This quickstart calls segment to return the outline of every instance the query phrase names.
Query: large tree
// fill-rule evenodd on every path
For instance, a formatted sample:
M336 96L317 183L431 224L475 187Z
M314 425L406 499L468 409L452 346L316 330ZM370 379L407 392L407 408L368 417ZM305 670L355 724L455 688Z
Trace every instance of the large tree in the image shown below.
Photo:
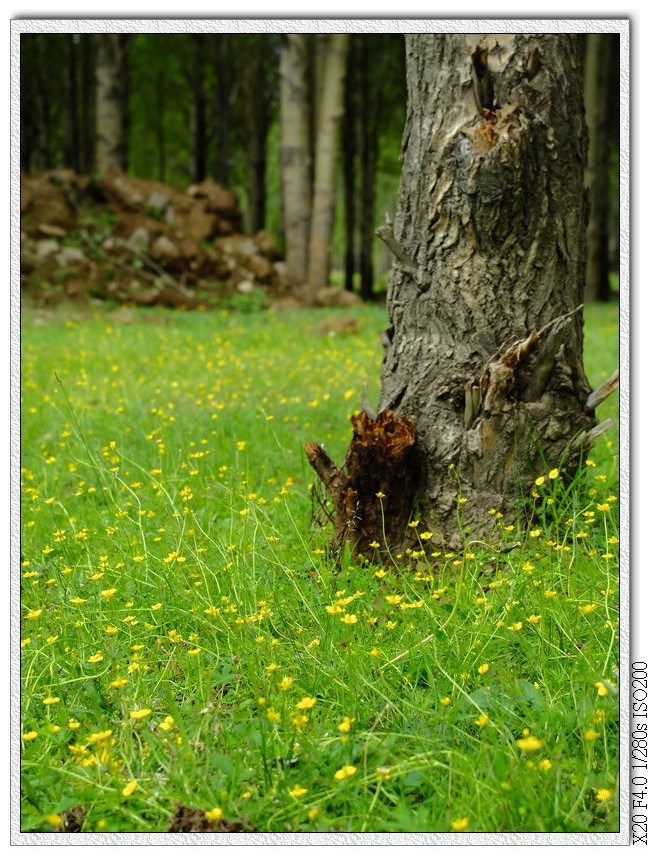
M336 470L318 445L307 445L309 459L327 484L337 504L339 542L351 541L364 554L372 538L384 536L389 546L405 543L406 522L415 510L432 535L431 543L456 547L473 535L489 531L495 511L513 520L538 475L553 466L573 473L596 428L593 407L602 394L592 395L582 365L583 321L581 307L585 276L587 205L584 183L587 146L582 93L582 44L572 35L507 35L480 38L462 35L415 35L406 37L408 103L396 224L378 230L396 257L388 288L388 316L378 417L358 416L345 470Z

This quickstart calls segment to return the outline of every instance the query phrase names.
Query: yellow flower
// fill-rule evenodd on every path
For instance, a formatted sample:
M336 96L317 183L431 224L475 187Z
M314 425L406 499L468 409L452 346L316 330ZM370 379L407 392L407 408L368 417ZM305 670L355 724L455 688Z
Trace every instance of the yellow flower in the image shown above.
M478 673L482 675L488 671L490 666L488 663L484 663L478 667Z
M285 691L291 688L293 682L293 678L285 676L278 684L278 689Z
M174 720L173 716L169 715L165 717L164 721L159 724L159 729L164 730L162 731L169 732L174 726Z
M63 820L59 815L55 814L48 814L45 818L46 823L54 828L59 828L63 824Z
M535 529L530 532L530 537L535 538L539 537L541 534L541 530L537 529Z
M87 660L88 663L97 663L102 661L104 656L102 652L100 651L90 656Z
M552 764L550 760L548 758L544 758L546 759L541 760L538 765L540 769L545 770L543 771L548 771L552 768Z
M70 603L79 606L87 602L87 599L84 599L79 597L75 597L75 598L70 599Z
M224 811L219 807L215 807L212 809L204 812L204 815L208 821L213 822L217 822L221 817Z
M126 798L132 795L137 787L138 783L136 780L132 780L126 784L126 785L122 790L122 796Z
M271 707L269 707L266 712L266 716L268 720L274 723L278 723L281 719L281 715L278 711Z
M307 696L303 698L296 704L296 708L303 710L312 708L316 702L316 698Z
M298 798L308 792L308 788L302 787L296 784L293 789L289 791L289 795L294 798Z
M355 624L358 620L356 614L347 614L341 617L341 622L348 624Z
M523 622L519 621L510 626L508 626L508 629L514 632L521 630L523 626Z
M451 704L451 698L447 696L440 699L440 703L444 706L447 706Z
M528 617L527 616L527 621L532 624L538 624L541 619L540 615L533 614Z
M600 737L600 733L593 729L588 729L584 734L585 739L589 742L594 741Z
M141 719L151 714L152 709L144 708L142 709L134 710L130 712L130 717L137 720Z
M59 702L60 702L60 697L59 697L50 696L43 699L43 705L53 705Z
M454 831L461 831L467 828L470 820L466 817L460 818L452 821L451 826Z
M39 610L31 610L27 613L26 618L30 620L33 620L37 618L41 615L43 611L42 609L37 609Z
M544 477L543 475L536 478L535 483L536 486L541 486L544 484L545 480L545 475Z
M110 588L100 592L101 596L106 599L110 599L117 591L117 589L115 588Z
M593 612L596 608L598 604L592 603L591 604L587 604L579 607L579 610L584 614L589 614Z
M489 718L487 714L483 714L477 719L473 722L480 728L482 728L485 726L489 723Z
M536 737L532 735L527 735L523 738L517 740L518 747L526 753L537 750L543 747L544 743Z
M343 780L348 778L354 775L357 771L357 767L350 765L345 765L335 773L334 778L337 780Z
M21 737L23 741L32 741L36 739L38 735L38 733L34 730L23 733Z
M399 595L387 595L385 598L386 602L391 605L395 605L399 604L402 600L403 596Z
M127 684L129 679L125 678L119 678L110 682L110 687L115 688L120 688Z
M556 479L559 475L559 470L556 468L554 468L549 471L549 473L548 477L551 479Z
M337 727L340 732L345 733L349 732L353 723L357 720L353 717L352 718L345 716L343 720Z
M612 791L602 788L597 790L596 797L599 801L604 802L608 800L612 795Z

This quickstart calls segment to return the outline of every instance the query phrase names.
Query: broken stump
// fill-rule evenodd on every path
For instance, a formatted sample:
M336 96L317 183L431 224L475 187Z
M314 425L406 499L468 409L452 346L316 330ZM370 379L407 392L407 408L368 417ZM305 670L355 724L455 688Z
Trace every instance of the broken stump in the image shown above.
M390 561L393 552L402 548L408 523L411 519L418 483L417 460L415 450L415 424L408 417L396 417L391 410L384 410L373 419L363 411L352 416L353 435L343 467L338 468L322 446L314 442L307 443L304 447L308 460L327 490L334 506L334 536L331 550L338 558L347 544L357 560L364 559Z

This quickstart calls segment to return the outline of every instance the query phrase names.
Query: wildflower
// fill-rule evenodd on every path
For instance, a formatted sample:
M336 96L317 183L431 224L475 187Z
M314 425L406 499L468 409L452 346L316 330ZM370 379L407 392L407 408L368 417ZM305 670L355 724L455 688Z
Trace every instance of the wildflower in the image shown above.
M541 615L531 614L528 618L527 616L527 621L532 624L538 624L541 619Z
M347 614L341 617L341 622L342 622L346 624L355 624L357 621L357 616L354 614Z
M610 506L607 502L602 504L597 504L597 510L601 511L602 512L607 512L610 510Z
M56 814L49 814L44 818L46 823L50 826L54 828L58 828L62 826L63 822L62 818Z
M541 760L538 765L541 770L547 771L551 769L552 765L551 761L547 758L546 758L542 760Z
M612 791L602 788L597 790L596 797L600 802L604 802L610 799L612 795Z
M188 655L193 656L197 655L202 651L201 647L196 647L188 650Z
M280 664L279 666L277 663L271 663L266 667L267 671L272 672L273 672L278 669L279 669Z
M540 476L535 479L535 485L537 486L541 486L544 484L545 480L545 476Z
M60 702L60 697L50 696L43 699L43 705L53 705L59 702Z
M278 711L271 707L269 707L266 712L266 716L268 720L274 723L278 723L281 719L281 715Z
M584 737L588 742L592 742L600 737L600 733L594 729L590 729L584 732Z
M399 604L402 600L403 596L399 595L387 595L385 599L387 603L391 605L395 605Z
M303 710L312 708L316 702L316 698L307 696L301 699L296 705L296 708Z
M100 595L107 600L111 598L117 591L117 589L113 587L113 588L106 589L100 592Z
M451 826L454 831L461 831L467 828L469 821L468 817L464 817L452 821Z
M296 728L300 730L304 729L307 725L309 719L307 715L303 714L293 714L291 718L292 723Z
M447 696L440 699L440 701L441 705L446 706L450 705L451 703L451 697Z
M543 747L544 743L539 739L532 735L526 735L524 738L518 739L516 743L521 750L527 753L537 750Z
M165 732L169 732L174 726L174 720L173 716L169 715L165 717L164 721L159 724L159 728Z
M554 468L549 471L549 476L548 474L549 479L556 479L559 475L559 470L556 468Z
M89 744L96 744L105 740L111 737L113 733L113 729L109 729L99 732L90 734L86 740Z
M122 687L128 683L128 678L119 678L110 682L110 687L118 689Z
M37 618L41 615L43 611L42 609L37 609L39 610L31 610L27 613L26 618L26 619L33 620Z
M291 688L293 682L293 678L285 676L278 684L278 689L285 691Z
M38 733L34 730L23 733L21 737L23 741L32 741L36 739L38 735Z
M90 663L97 663L102 661L104 656L102 652L100 651L96 653L87 658L87 662Z
M356 718L352 717L345 716L343 720L337 727L340 732L345 733L349 732L353 723L355 722Z
M385 496L386 495L382 492L380 491L376 493L376 497L380 499L384 498Z
M136 720L142 719L150 714L152 710L147 708L142 709L134 710L130 712L130 717Z
M484 663L478 667L478 673L482 675L488 671L490 666L488 663Z
M379 780L389 780L391 777L391 772L389 768L381 766L376 768L376 773Z
M345 765L335 773L334 778L337 780L343 780L348 778L354 775L357 771L357 767L350 765Z
M302 787L297 784L289 792L289 796L294 798L298 798L308 792L308 788Z
M510 626L508 626L508 630L510 630L514 632L519 631L523 626L523 622L519 621Z
M307 646L308 649L314 648L320 645L320 639L318 638L314 638Z
M539 537L541 534L541 530L537 529L535 529L530 532L530 537L535 538Z
M219 820L223 814L223 810L219 807L215 807L210 810L204 812L204 815L207 820L211 822L215 822Z
M482 728L489 723L489 718L487 714L483 714L473 722L480 728Z
M591 604L587 604L579 607L579 609L582 613L586 615L592 613L596 608L598 604L592 603Z
M126 784L126 785L122 790L122 796L126 798L132 795L136 788L138 783L136 780L132 780Z

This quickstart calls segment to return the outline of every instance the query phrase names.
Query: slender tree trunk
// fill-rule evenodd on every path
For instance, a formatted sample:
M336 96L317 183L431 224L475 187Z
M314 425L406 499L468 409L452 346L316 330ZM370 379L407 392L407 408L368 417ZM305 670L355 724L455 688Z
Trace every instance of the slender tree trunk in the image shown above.
M127 137L126 94L128 90L127 59L129 40L128 34L102 34L97 37L96 72L96 169L101 175L112 169L125 170L127 162Z
M93 170L94 154L94 140L95 120L93 95L95 86L94 78L95 72L93 52L93 40L91 35L80 35L81 61L81 91L80 95L81 111L80 136L81 158L81 173L89 173Z
M376 169L378 154L378 141L379 131L377 121L377 107L374 103L376 97L371 91L369 79L369 67L368 44L364 41L360 63L362 82L361 88L362 96L360 110L361 150L361 181L360 194L361 204L360 251L361 297L367 300L373 298L374 286L373 244L375 237L374 230L376 225L375 216L375 199Z
M215 37L214 65L216 84L215 119L215 127L216 145L215 152L216 162L214 176L218 183L227 188L230 180L230 109L232 85L232 62L230 36L226 34L220 34Z
M263 42L255 41L251 44L250 52L251 58L244 71L245 115L247 134L247 177L249 212L249 229L254 234L264 228L266 213L266 145L270 120L270 99L268 80L271 74L267 57L267 47L266 36Z
M204 34L196 34L194 38L194 62L192 87L194 102L193 169L193 181L198 184L206 178L207 138L205 76L206 38Z
M64 164L79 174L81 164L79 119L77 58L78 48L75 42L75 36L69 35L67 39L67 72L65 86L64 145Z
M610 72L611 68L613 41L617 36L596 33L586 35L585 72L585 100L586 114L589 131L589 157L586 175L586 184L590 192L590 216L587 237L587 273L585 294L587 298L607 301L610 295L609 280L609 166L611 103Z
M166 78L164 70L157 70L156 77L156 118L155 122L156 132L156 139L158 170L158 178L161 182L165 182L166 174L167 157L166 150L165 118L166 108Z
M343 168L344 190L345 246L345 289L353 292L356 267L356 170L358 153L357 148L357 121L360 108L359 100L357 62L358 52L357 39L351 36L348 57L348 65L345 83L345 105L343 121Z
M311 155L310 150L308 72L306 40L304 34L291 34L283 37L280 64L280 86L282 153L282 170L286 259L289 277L296 286L303 286L307 278L308 254L311 208Z
M343 108L343 87L349 38L348 34L335 34L330 36L325 60L322 99L318 120L315 156L314 186L309 248L308 287L307 298L312 302L317 290L327 284L329 272L336 186L336 170L338 151L338 134Z

